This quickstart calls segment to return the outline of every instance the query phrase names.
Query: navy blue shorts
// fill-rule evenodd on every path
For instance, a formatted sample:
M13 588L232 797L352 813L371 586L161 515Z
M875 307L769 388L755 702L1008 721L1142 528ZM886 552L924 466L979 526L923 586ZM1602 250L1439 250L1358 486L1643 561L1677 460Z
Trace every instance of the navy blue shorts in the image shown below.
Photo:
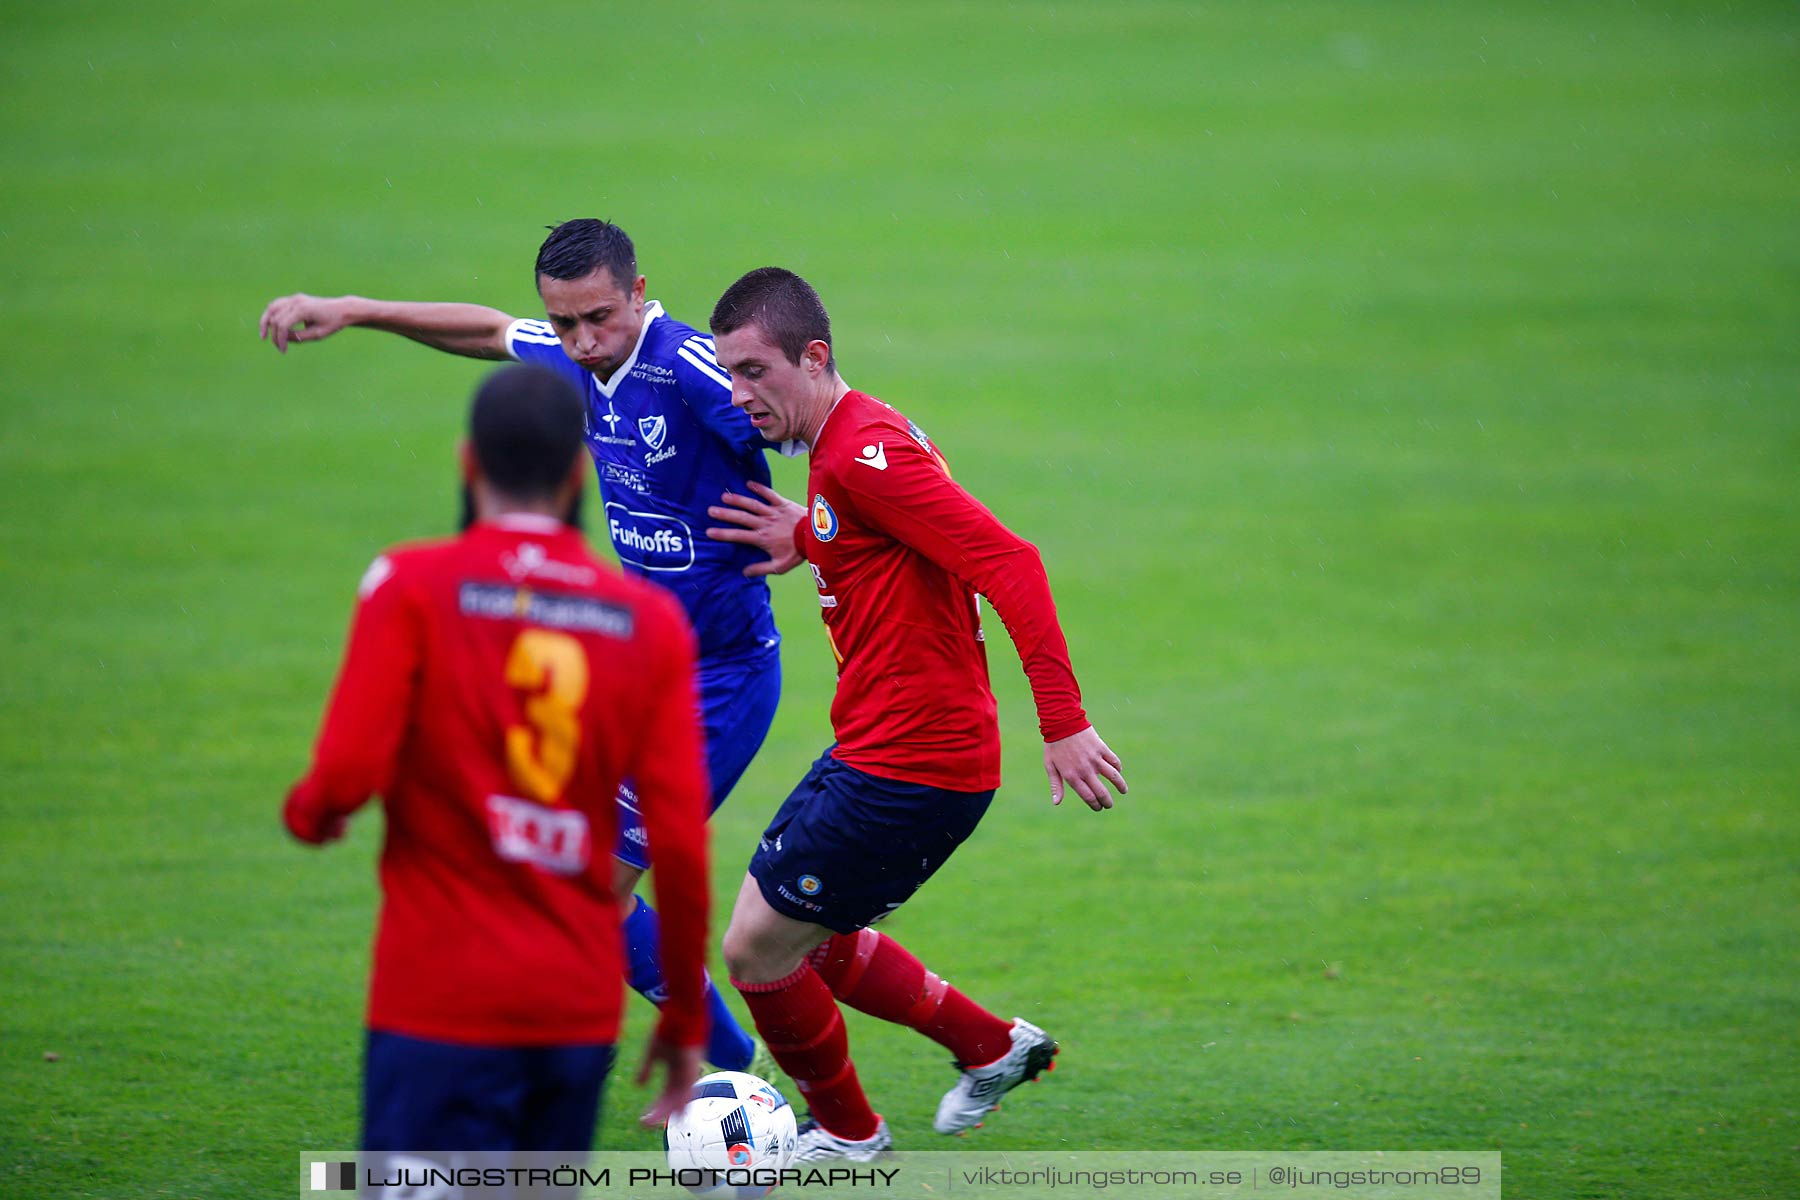
M748 662L714 663L700 662L697 679L702 712L713 812L724 802L765 740L779 701L781 678L779 655L771 654ZM614 855L634 868L645 869L650 865L645 834L634 791L627 782L617 797L619 836Z
M612 1044L596 1044L511 1048L472 1047L371 1030L366 1039L362 1147L365 1151L525 1151L584 1152L590 1149L599 1113L602 1088L615 1054Z
M775 814L750 862L749 871L771 908L792 918L847 934L877 921L907 901L974 830L994 797L994 791L962 792L877 777L835 760L828 748Z

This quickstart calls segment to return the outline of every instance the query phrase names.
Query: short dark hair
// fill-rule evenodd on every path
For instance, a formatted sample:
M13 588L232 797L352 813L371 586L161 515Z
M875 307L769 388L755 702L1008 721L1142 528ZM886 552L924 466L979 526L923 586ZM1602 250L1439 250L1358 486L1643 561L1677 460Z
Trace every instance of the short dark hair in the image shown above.
M609 271L620 288L630 291L638 275L635 248L630 238L621 228L607 221L588 218L567 221L552 227L549 235L540 247L535 266L536 276L547 276L560 280L582 279L603 266Z
M582 399L574 385L549 367L515 363L490 374L477 389L470 411L470 440L480 470L494 488L513 500L530 501L552 497L566 480L574 460L583 452L584 416Z
M806 346L815 339L832 346L830 318L814 287L792 271L776 267L764 267L750 271L731 284L716 304L709 323L714 335L727 334L754 323L781 349L791 364L798 365ZM827 368L836 371L834 348L828 357Z

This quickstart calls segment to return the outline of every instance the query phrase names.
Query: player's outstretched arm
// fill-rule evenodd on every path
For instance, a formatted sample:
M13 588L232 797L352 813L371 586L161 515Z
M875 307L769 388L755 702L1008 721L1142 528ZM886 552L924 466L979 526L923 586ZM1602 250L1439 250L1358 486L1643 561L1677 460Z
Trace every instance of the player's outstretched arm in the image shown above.
M742 574L752 577L786 573L803 561L794 540L796 527L806 514L803 507L756 481L746 481L755 496L745 496L730 492L723 493L722 504L708 507L708 517L730 524L706 529L707 536L716 540L752 545L768 554L770 561L749 565Z
M1095 812L1113 807L1113 800L1105 786L1108 781L1121 796L1129 791L1121 770L1121 760L1102 740L1092 725L1074 735L1045 744L1045 769L1050 781L1052 804L1060 805L1066 788L1073 789Z
M320 297L299 293L271 300L259 322L259 336L284 354L289 344L319 341L347 327L365 327L398 334L445 352L473 358L498 360L508 358L505 333L513 318L499 310L475 304L373 300L356 296Z

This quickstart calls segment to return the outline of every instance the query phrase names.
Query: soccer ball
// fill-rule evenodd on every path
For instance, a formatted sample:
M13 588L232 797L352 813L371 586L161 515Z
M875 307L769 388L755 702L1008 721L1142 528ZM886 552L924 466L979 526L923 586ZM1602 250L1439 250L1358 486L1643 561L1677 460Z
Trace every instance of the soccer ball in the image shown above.
M747 1073L726 1071L709 1074L696 1082L687 1105L669 1119L664 1132L668 1163L688 1189L701 1197L746 1200L767 1195L773 1189L777 1173L789 1164L796 1149L797 1131L795 1115L787 1100L767 1081Z

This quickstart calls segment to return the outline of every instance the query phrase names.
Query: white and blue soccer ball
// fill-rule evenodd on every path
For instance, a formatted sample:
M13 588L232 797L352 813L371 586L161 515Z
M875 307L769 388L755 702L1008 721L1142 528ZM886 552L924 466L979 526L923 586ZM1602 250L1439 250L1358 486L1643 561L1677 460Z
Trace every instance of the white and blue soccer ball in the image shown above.
M698 1196L726 1200L752 1200L770 1193L780 1171L791 1163L797 1144L797 1124L793 1109L777 1089L765 1080L748 1073L724 1071L706 1075L694 1085L689 1103L667 1121L665 1136L668 1164L684 1185Z

